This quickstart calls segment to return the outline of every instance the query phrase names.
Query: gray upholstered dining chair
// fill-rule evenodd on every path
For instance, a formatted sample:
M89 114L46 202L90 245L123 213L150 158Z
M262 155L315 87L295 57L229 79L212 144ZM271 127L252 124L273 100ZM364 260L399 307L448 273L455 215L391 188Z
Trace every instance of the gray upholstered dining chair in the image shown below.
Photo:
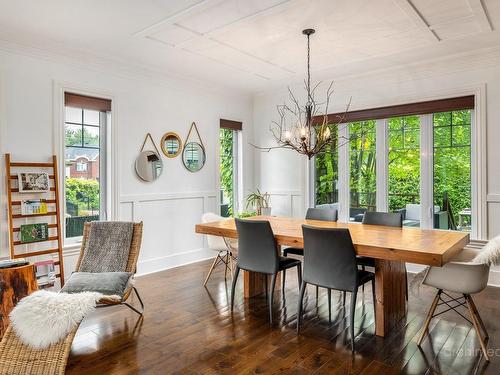
M303 225L304 251L304 271L300 291L297 318L297 333L299 333L302 316L303 300L304 294L307 284L317 285L326 288L330 291L332 289L351 293L350 312L350 325L351 349L354 353L354 319L358 287L371 281L374 301L375 306L374 273L358 269L355 249L348 229L342 228L321 228ZM329 292L329 310L331 307L331 298Z
M329 206L328 207L324 207L308 208L306 215L306 220L331 221L337 222L338 217L338 213L337 209ZM282 250L285 257L291 254L303 256L303 248L289 247ZM284 271L282 275L282 286L283 292L285 287L285 282L286 272ZM316 300L318 300L319 291L319 287L317 285L316 290ZM343 298L343 302L345 305L345 292Z
M267 275L271 275L271 280L270 291L268 292L269 314L271 325L273 322L272 306L277 273L293 267L297 267L298 279L300 284L302 275L301 268L301 261L295 259L279 256L278 249L270 223L268 221L254 220L246 220L235 218L238 235L238 256L232 284L231 301L231 310L233 310L234 304L235 288L240 269L253 272L265 274L266 285L267 287Z
M392 212L390 213L386 212L366 211L363 216L362 224L371 225L378 225L383 226L398 227L402 228L403 224L403 218L401 212ZM357 259L358 263L364 270L366 266L375 267L375 260L372 258L362 256L358 256ZM406 293L406 298L408 301L408 282L407 273L405 267Z
M488 280L490 267L489 264L478 262L474 258L478 254L476 251L467 249L462 252L450 262L441 267L429 267L422 284L436 288L438 291L432 303L426 319L420 336L416 344L420 346L428 331L429 325L433 317L440 315L448 311L453 310L474 326L485 360L489 362L489 357L487 347L488 334L485 325L480 316L477 308L471 296L480 292L486 288ZM469 311L470 319L466 317L463 313L458 310L462 307L466 307ZM441 306L446 307L443 311L436 313L436 309ZM457 293L461 296L455 298L448 293Z
M236 260L237 250L237 244L235 240L218 236L208 235L206 236L208 248L218 253L214 260L204 281L203 286L206 285L214 269L220 265L224 265L224 276L226 279L228 269L233 275L233 264ZM211 212L207 212L202 215L202 223L207 223L229 219Z

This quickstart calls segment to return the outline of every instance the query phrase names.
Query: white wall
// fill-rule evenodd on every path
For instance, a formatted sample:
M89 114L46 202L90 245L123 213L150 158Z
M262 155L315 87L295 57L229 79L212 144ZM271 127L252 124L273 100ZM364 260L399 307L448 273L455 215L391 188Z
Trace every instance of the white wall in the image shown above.
M487 208L485 237L489 238L500 234L500 173L498 169L500 133L500 59L500 49L492 49L443 59L407 65L394 69L363 74L358 76L339 78L319 75L323 81L334 80L336 89L333 99L334 103L330 112L342 112L352 95L351 110L377 107L444 97L467 91L482 90L486 100L481 110L485 118L487 150L478 150L484 153L485 159L483 163L486 173L485 199ZM307 191L307 172L305 159L291 151L278 150L268 153L255 152L255 182L262 190L271 193L273 202L273 212L293 213L300 217L304 215ZM270 122L277 119L276 104L283 103L287 96L286 91L280 89L261 93L254 98L254 142L259 145L267 146L273 144L269 129ZM293 91L299 93L304 90L301 84L291 86ZM281 198L288 193L293 195L293 200ZM499 276L494 283L500 284Z
M105 92L113 97L113 123L117 156L117 219L125 220L144 221L144 237L139 263L139 273L151 272L212 256L212 252L205 249L203 237L194 233L194 227L204 211L217 209L218 168L218 131L220 118L243 121L243 186L245 190L252 189L253 169L249 149L252 121L252 102L250 97L235 92L225 92L223 88L208 88L194 83L136 74L127 74L113 67L93 66L37 52L35 56L29 56L32 51L8 52L0 49L0 148L3 166L3 153L11 153L13 159L28 161L45 160L58 150L53 134L54 123L58 117L54 113L54 86L63 85L98 92ZM168 131L177 132L184 141L192 121L197 123L207 151L207 163L199 173L190 173L183 167L180 156L174 159L163 158L164 170L160 178L152 183L144 183L137 178L134 171L134 161L147 132L151 133L158 147L161 136ZM5 192L2 173L2 202L0 255L8 255ZM66 250L66 273L71 272L76 256L75 250Z

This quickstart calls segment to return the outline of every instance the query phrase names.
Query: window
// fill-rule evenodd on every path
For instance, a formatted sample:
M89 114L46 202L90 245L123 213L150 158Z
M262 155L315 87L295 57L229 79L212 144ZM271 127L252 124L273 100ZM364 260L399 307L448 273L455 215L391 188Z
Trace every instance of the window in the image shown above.
M77 164L76 162L76 171L79 172L86 172L87 170L87 163L82 162L78 162Z
M405 117L396 117L388 120L388 136L389 140L388 165L388 187L389 211L393 212L398 211L402 213L404 218L404 225L409 226L420 226L421 216L420 203L420 116L407 116Z
M316 205L338 203L338 138L339 137L332 137L332 142L329 148L326 149L315 157L314 163L315 167L315 201ZM331 134L337 134L337 129L332 126L330 128Z
M348 132L341 131L348 139L346 148L339 153L338 138L334 137L330 148L314 158L314 204L339 203L338 181L346 181L341 186L341 196L350 201L346 208L340 205L339 216L340 220L361 221L364 211L379 209L403 213L404 226L469 231L476 235L477 231L472 214L474 202L478 201L473 188L473 146L472 142L474 110L474 96L463 97L358 111L331 115L334 120L341 115L347 121L339 129L347 127Z
M348 125L349 129L350 139L349 145L350 149L350 197L349 216L351 221L361 221L364 212L368 210L372 211L376 210L376 121L371 120L367 121L353 122Z
M471 114L470 110L437 113L433 115L433 177L434 183L433 190L434 206L444 208L441 212L434 214L434 227L448 229L446 228L471 231Z
M232 216L239 211L238 202L238 151L239 137L242 127L242 123L228 120L220 120L219 140L220 142L220 215L226 217Z
M65 174L64 178L65 184L65 239L78 238L83 234L84 223L95 220L102 220L106 218L105 208L106 196L105 192L106 172L106 131L110 113L110 102L95 98L91 98L67 93L65 97Z

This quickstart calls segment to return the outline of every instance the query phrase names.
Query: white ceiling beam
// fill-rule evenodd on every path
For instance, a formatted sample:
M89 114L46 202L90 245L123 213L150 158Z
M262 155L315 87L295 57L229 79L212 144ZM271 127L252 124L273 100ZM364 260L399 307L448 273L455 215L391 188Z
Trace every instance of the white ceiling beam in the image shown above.
M201 9L209 7L213 3L221 0L201 0L196 3L188 7L153 24L141 30L134 33L133 36L145 37L159 31L165 27L174 24L178 19L192 11Z
M486 8L481 0L466 0L469 6L476 19L476 21L479 25L482 31L489 32L493 31L493 27L491 22L488 16Z
M410 0L393 0L406 15L414 22L417 27L425 32L428 37L434 41L442 41L439 37L432 29L430 25Z

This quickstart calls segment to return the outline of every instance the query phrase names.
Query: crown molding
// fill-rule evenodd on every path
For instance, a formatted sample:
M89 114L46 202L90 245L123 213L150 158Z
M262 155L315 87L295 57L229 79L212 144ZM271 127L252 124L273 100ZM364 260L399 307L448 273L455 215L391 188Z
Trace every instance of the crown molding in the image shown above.
M76 50L78 51L68 50L42 49L29 45L4 39L0 36L0 51L15 55L19 55L42 60L58 64L69 65L76 68L84 70L90 70L107 74L121 79L130 80L149 80L152 84L165 86L171 89L173 84L182 87L183 91L203 91L208 94L216 93L225 96L238 96L245 99L251 98L252 94L250 91L241 90L226 86L220 83L200 80L179 74L175 75L169 74L159 69L155 69L113 58L98 56L88 51Z

